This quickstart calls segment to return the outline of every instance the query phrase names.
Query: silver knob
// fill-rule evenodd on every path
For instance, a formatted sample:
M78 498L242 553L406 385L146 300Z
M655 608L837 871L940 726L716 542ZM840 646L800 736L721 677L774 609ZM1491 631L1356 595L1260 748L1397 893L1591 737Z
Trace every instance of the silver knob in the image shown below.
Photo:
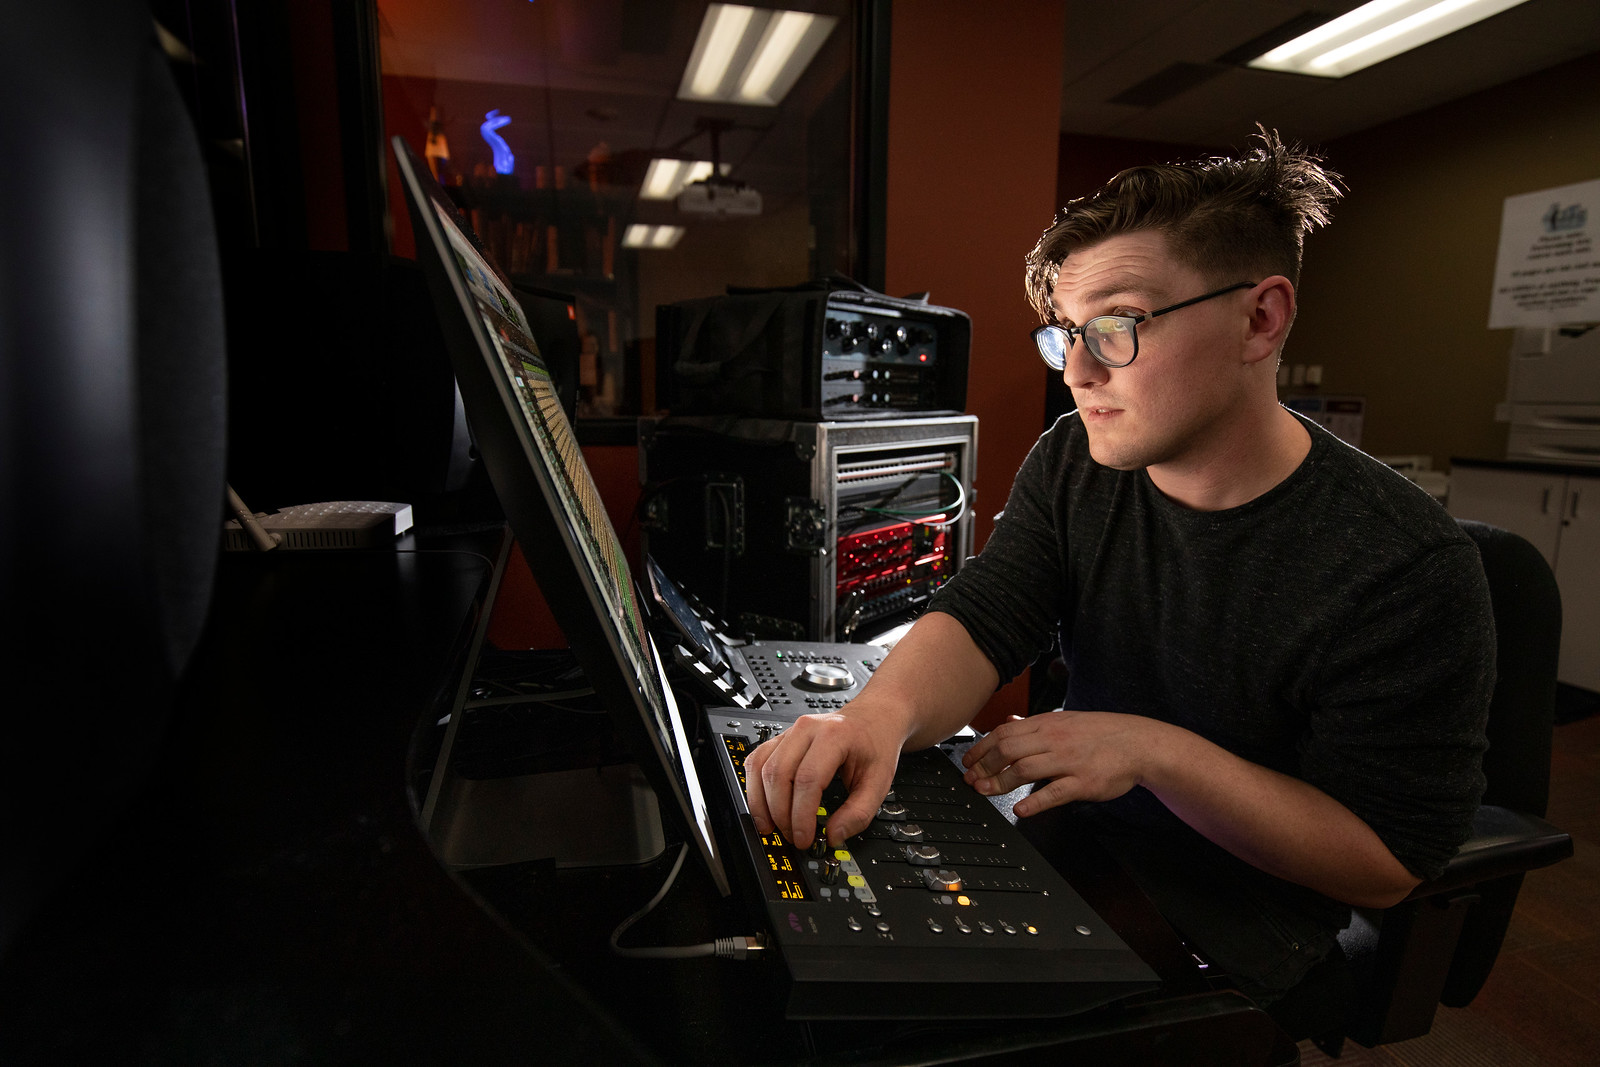
M855 687L854 677L847 668L835 664L815 663L806 663L795 680L796 684L803 688L818 691L841 691Z

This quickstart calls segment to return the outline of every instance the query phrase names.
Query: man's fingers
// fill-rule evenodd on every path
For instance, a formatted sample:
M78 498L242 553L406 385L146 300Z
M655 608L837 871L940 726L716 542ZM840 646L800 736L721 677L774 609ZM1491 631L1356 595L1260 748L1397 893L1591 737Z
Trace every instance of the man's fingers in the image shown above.
M758 834L769 835L775 828L768 808L761 770L771 753L765 746L758 746L747 754L744 762L746 789L746 803Z
M997 727L974 744L964 755L962 761L968 772L966 778L969 783L977 778L994 776L1020 755L1037 748L1037 741L1026 740L1038 732L1044 715L1027 719L1014 718Z
M786 835L791 843L802 850L810 846L818 832L823 792L832 781L843 760L834 746L819 741L809 745L793 774L793 790L790 800L791 824L792 834Z
M1013 811L1019 818L1031 816L1053 807L1058 806L1078 798L1078 780L1068 775L1049 782L1033 791L1014 806Z
M808 746L805 738L796 732L785 732L759 747L766 754L759 772L760 785L763 791L765 811L771 826L792 843L794 828L791 816L792 806L794 766L802 759ZM746 778L748 798L751 776L747 768Z
M832 814L828 821L827 830L830 844L842 845L847 838L862 832L870 825L893 781L894 767L890 766L885 773L874 773L852 787L847 798Z

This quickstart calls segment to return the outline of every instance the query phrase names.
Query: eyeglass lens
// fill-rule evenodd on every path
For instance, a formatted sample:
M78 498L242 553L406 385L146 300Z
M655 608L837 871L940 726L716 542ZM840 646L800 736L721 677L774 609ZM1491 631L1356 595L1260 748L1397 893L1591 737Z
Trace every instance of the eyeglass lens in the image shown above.
M1107 365L1120 366L1131 362L1136 353L1136 340L1133 321L1123 317L1103 316L1092 319L1081 328L1082 339L1095 359ZM1058 370L1064 368L1072 338L1065 328L1056 327L1039 330L1036 338L1042 354L1049 365Z

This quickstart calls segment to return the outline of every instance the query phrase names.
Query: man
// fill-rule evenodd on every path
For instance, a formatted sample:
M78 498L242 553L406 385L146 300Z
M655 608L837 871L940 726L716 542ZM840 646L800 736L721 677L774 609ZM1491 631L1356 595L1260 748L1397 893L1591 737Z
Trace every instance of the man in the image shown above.
M899 752L934 744L972 719L998 684L1018 673L1058 636L1070 676L1064 710L1000 725L966 754L967 780L986 795L1042 783L1013 809L1023 818L1065 803L1118 856L1175 927L1265 1004L1280 996L1330 951L1353 906L1387 907L1440 870L1466 835L1482 789L1483 726L1494 669L1488 593L1474 546L1427 494L1276 402L1275 373L1295 313L1302 238L1339 194L1317 161L1263 132L1260 146L1238 158L1126 170L1095 195L1068 205L1028 258L1029 295L1046 323L1034 336L1047 363L1061 370L1077 404L1029 452L987 546L939 594L857 699L836 714L807 717L749 757L749 804L758 829L776 828L801 848L813 840L820 792L837 774L850 793L826 823L833 842L865 829L890 784ZM1351 342L1381 344L1383 316L1398 313L1375 291L1371 307L1351 308Z

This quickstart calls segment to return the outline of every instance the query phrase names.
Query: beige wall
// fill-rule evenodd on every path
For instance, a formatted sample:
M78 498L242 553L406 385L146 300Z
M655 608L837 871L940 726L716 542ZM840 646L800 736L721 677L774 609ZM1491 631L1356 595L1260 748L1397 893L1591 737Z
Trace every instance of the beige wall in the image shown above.
M1507 428L1494 420L1494 406L1504 398L1511 331L1486 328L1504 198L1600 177L1600 56L1592 56L1322 146L1331 167L1345 175L1349 188L1328 229L1308 237L1299 316L1284 356L1289 364L1321 364L1325 369L1322 393L1364 395L1368 401L1362 448L1375 455L1429 453L1440 468L1453 456L1503 457Z

